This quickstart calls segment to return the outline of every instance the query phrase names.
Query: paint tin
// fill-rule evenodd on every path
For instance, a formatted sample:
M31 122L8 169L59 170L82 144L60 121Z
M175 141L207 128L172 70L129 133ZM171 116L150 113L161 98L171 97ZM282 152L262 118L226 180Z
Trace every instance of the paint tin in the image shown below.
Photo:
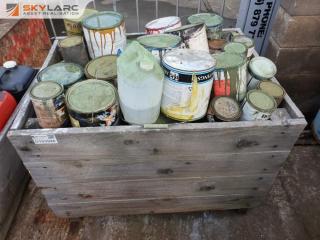
M66 94L66 103L69 114L70 119L73 127L84 127L107 126L115 125L119 118L119 110L116 90L113 85L103 80L90 79L78 83L69 88Z
M177 28L182 26L180 17L175 16L169 16L167 17L159 18L151 21L146 24L145 27L145 32L148 34L156 34L163 33L166 31Z
M254 57L254 58L250 60L248 67L249 76L248 79L248 88L249 90L256 89L259 82L263 80L269 80L274 77L277 71L277 69L275 65L270 59L263 57L258 56L260 57Z
M169 34L156 34L152 35L148 35L142 36L137 38L137 41L148 50L160 61L161 61L164 54L169 51L173 49L178 48L181 46L181 37L175 35Z
M257 89L267 93L268 94L273 97L274 97L277 103L277 106L279 106L283 100L283 99L285 95L285 90L278 84L268 80L265 80L258 83Z
M182 47L194 50L198 50L202 51L209 52L208 42L207 38L206 29L205 25L203 23L201 24L191 24L180 27L166 32L167 33L173 34L181 37L183 43Z
M240 43L230 42L226 44L225 45L223 49L225 52L237 54L241 55L243 58L247 58L247 48L244 44Z
M246 94L247 88L247 75L246 58L243 57L237 54L224 52L217 54L212 55L216 60L216 68L214 72L214 77L213 92L214 96L229 96L240 102L244 99Z
M84 70L85 74L88 79L96 79L108 81L115 85L116 87L117 83L116 81L117 77L117 56L115 55L105 55L107 56L102 56L98 58L91 60L86 66Z
M233 37L232 41L237 43L241 43L245 45L247 48L248 49L247 54L247 58L251 58L253 54L254 50L254 43L253 39L250 38L244 35L237 35Z
M195 14L188 17L188 22L192 24L205 23L205 24L207 28L207 35L208 39L212 40L213 39L221 39L222 35L223 18L220 16L216 14L210 13L198 13L200 14Z
M86 18L82 21L84 35L88 48L89 54L92 59L102 56L107 55L120 55L123 51L126 45L126 33L125 24L123 16L119 13L110 11L106 11L104 12L100 12L96 14L90 16Z
M39 125L43 128L58 128L64 125L67 121L67 116L65 106L65 99L63 86L55 82L51 81L46 81L44 82L40 82L33 86L30 92L30 96L38 121Z
M88 54L82 37L80 36L71 36L59 41L59 46L61 54L65 62L71 62L76 63L84 67L88 62L89 60Z
M63 86L65 90L73 84L81 80L83 80L84 76L83 68L79 65L74 63L65 63L61 62L61 63L54 64L40 71L37 77L38 81L53 81L63 85Z
M202 51L187 49L178 49L169 52L164 55L162 63L165 75L165 80L161 106L161 111L170 118L180 121L194 121L200 119L205 116L210 98L211 91L213 80L213 73L215 64L215 60L207 53Z
M216 122L226 121L224 122L237 121L241 116L242 112L239 105L237 101L236 102L233 98L227 97L215 97L210 103L208 108L207 117L209 122L213 122L218 121Z
M89 16L98 12L97 10L91 9L85 9L82 15L78 18L72 19L71 17L70 19L66 18L64 19L64 23L66 31L68 36L77 35L78 35L82 36L83 34L81 21L85 18Z
M241 120L245 121L260 120L266 120L270 119L272 113L276 110L277 106L277 104L274 98L266 93L260 90L250 90L247 94L244 103L243 103Z

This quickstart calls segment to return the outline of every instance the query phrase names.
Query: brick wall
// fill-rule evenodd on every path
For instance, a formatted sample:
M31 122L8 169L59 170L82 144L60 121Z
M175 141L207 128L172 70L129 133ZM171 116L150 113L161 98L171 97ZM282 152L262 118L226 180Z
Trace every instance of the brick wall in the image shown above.
M27 65L35 67L41 67L43 62L45 59L51 46L51 44L48 33L43 20L24 20L26 19L18 21L12 20L9 21L14 21L12 27L8 21L9 20L2 20L1 24L2 32L6 30L6 32L1 35L0 40L0 62L1 66L5 61L11 60L15 60L19 64ZM7 25L7 29L5 29Z
M317 111L320 107L320 32L319 28L320 24L320 0L283 0L275 21L271 35L270 42L266 56L274 60L278 67L278 72L277 76L281 83L292 97L310 122L314 117Z

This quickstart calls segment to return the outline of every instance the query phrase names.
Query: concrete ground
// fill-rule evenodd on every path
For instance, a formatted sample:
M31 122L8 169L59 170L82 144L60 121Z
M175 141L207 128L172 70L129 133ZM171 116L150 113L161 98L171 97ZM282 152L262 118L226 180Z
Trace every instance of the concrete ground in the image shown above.
M114 217L110 216L100 217L89 217L72 220L57 218L48 207L38 188L31 181L24 198L8 236L7 240L35 239L56 240L100 239L115 240L134 239L143 240L189 240L246 240L250 239L257 240L269 239L276 240L320 240L320 145L310 145L308 146L295 146L289 158L281 170L262 206L251 209L246 212L232 211L213 211L193 213L130 216Z

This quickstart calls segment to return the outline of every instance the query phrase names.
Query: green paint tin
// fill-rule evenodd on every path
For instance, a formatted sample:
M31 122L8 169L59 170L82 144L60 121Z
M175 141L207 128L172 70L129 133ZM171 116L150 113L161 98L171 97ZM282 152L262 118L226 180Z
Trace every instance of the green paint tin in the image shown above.
M266 81L261 81L258 85L257 89L261 90L264 92L265 92L271 96L274 97L277 103L277 105L278 107L281 103L285 95L285 90L278 84L268 80L264 80Z
M244 44L247 48L248 49L247 54L247 58L251 58L252 54L253 56L254 48L254 43L253 39L250 38L244 35L235 35L237 36L233 36L232 41L237 43L241 43Z
M52 81L56 82L60 84L66 89L68 88L75 83L79 81L83 80L84 76L83 68L79 65L74 63L66 63L62 62L60 63L54 64L40 71L37 77L38 81Z
M213 39L221 39L223 22L223 18L220 16L216 14L210 13L198 13L200 14L195 14L188 17L188 22L192 24L205 23L205 24L207 28L207 35L208 39L212 40Z
M102 80L90 79L78 83L69 88L66 94L66 103L70 118L72 126L75 127L84 127L107 126L115 125L118 121L119 113L117 94L116 90L112 84Z
M225 45L223 49L226 52L231 53L238 54L245 58L247 57L247 51L248 51L246 46L244 44L240 43L232 42L230 42L226 44Z

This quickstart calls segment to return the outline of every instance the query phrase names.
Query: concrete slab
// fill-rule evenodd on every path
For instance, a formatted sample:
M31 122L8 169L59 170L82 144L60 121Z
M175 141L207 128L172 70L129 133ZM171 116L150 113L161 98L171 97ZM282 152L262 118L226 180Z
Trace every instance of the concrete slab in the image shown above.
M313 240L320 239L320 208L319 204L320 196L320 149L318 144L311 146L295 146L288 160L276 179L272 188L263 205L249 210L245 213L236 211L213 211L183 214L172 214L150 215L111 217L113 216L83 218L77 219L63 219L55 217L46 204L38 188L32 182L29 186L7 240L29 239L64 240L87 239L114 239L121 240L128 239L169 240L174 239L207 240L240 240L244 239L303 240Z

